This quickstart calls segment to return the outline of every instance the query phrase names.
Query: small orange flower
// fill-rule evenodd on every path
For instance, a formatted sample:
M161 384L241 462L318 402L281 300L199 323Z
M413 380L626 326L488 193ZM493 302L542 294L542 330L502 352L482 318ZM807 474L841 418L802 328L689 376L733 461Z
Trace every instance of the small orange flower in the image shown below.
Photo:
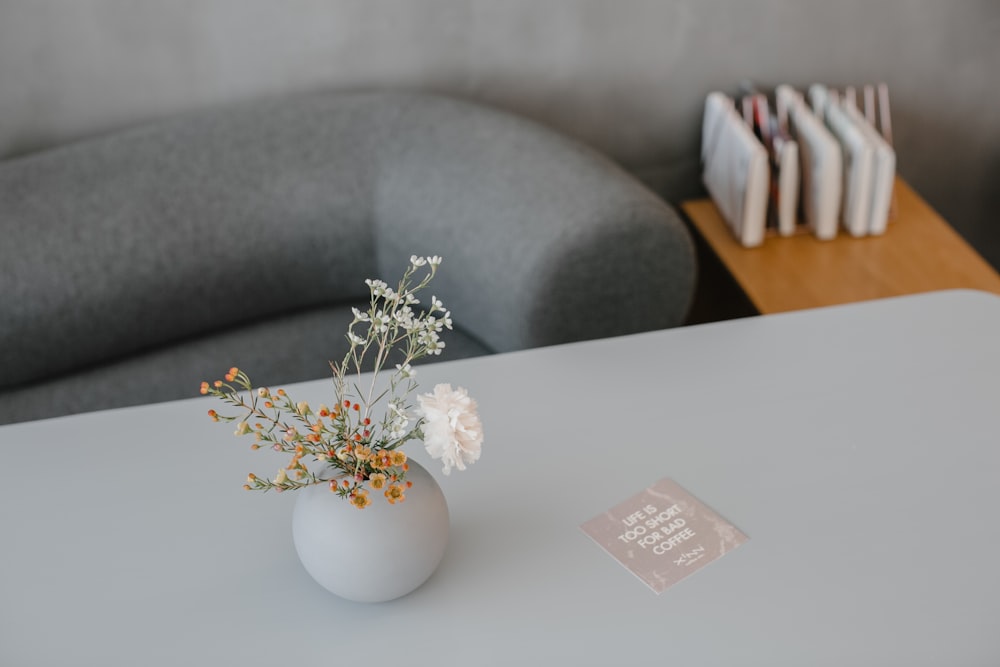
M286 394L285 390L279 388L276 393L280 396L285 396Z
M218 380L215 380L213 384L215 388L219 388L223 385L222 381Z
M371 475L368 481L371 487L376 490L382 489L385 485L387 479L385 475L381 473L376 473Z
M384 495L390 504L394 504L405 500L404 490L401 486L393 484L391 485L385 490Z
M362 490L358 490L350 497L350 501L357 509L363 509L371 504L371 500L366 491Z
M200 387L200 393L204 395L205 394L207 394L209 390L209 386L208 382L202 381Z
M352 409L356 411L360 411L360 406L358 403L354 403L352 407Z
M391 462L393 466L400 466L405 464L407 460L407 457L405 453L399 450L393 450L390 454Z
M363 421L364 425L370 425L371 423L371 419L366 417Z

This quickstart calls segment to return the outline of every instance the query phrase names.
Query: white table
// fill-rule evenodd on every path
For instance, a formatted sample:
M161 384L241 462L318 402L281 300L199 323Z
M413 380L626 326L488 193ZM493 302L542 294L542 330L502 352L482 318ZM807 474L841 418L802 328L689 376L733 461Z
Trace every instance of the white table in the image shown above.
M377 664L425 665L600 664L769 665L998 665L1000 657L1000 297L969 291L953 291L749 319L422 367L424 387L441 380L463 385L479 400L487 437L482 460L465 473L439 477L452 511L452 537L445 560L430 581L408 597L376 606L343 602L316 586L298 564L289 535L293 494L251 494L240 489L247 471L272 473L281 459L254 452L204 415L217 402L206 398L0 427L0 665L178 665ZM584 535L578 525L663 477L671 477L750 536L749 542L657 596ZM295 394L319 403L327 397L327 382L294 386Z

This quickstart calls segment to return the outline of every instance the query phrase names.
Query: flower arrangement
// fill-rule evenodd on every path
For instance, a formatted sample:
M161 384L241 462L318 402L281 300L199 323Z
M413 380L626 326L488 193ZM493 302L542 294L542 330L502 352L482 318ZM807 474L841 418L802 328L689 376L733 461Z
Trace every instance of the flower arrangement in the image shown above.
M453 467L462 470L480 458L483 433L475 402L463 388L454 389L448 384L438 384L431 393L418 396L416 408L407 401L417 387L413 362L429 355L440 355L445 345L438 335L453 326L450 313L435 296L423 310L416 294L426 288L435 275L442 258L413 256L395 290L381 280L366 280L371 296L367 312L355 308L346 336L351 347L339 363L331 362L335 397L332 407L322 405L314 410L307 402L296 402L282 389L254 388L248 375L234 366L221 380L201 383L201 393L212 395L240 411L237 415L223 415L211 409L208 414L215 421L236 422L235 436L253 435L252 449L268 448L291 455L290 462L271 479L249 474L244 489L283 492L322 483L360 509L371 504L370 492L380 492L391 505L403 501L411 483L405 479L409 464L401 447L411 439L422 439L430 456L443 462L443 472L448 475ZM386 384L383 369L398 357ZM319 471L310 469L303 460L319 463Z

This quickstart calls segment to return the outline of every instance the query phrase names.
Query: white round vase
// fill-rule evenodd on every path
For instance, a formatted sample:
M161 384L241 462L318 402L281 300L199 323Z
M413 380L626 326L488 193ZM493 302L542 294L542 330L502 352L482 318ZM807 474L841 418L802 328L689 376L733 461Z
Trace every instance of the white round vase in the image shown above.
M413 486L405 491L405 501L390 504L384 497L371 491L372 503L360 510L322 484L311 486L300 491L294 508L292 524L295 548L305 569L322 586L339 597L358 602L379 602L391 600L412 592L428 579L438 566L445 552L449 529L449 513L444 495L439 485L426 469L411 459L406 478Z

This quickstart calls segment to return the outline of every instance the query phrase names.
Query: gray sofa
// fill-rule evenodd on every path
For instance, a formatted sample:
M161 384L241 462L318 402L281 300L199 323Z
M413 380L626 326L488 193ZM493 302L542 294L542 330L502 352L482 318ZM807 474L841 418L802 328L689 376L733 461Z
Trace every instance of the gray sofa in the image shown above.
M216 377L232 364L247 369L256 382L270 385L329 376L327 360L341 356L351 307L367 300L366 277L397 278L412 253L445 257L433 290L453 312L456 326L441 360L674 326L682 322L692 297L695 269L690 237L673 210L602 156L531 122L467 102L419 93L341 93L297 96L196 113L0 163L0 423L194 396L201 380Z

